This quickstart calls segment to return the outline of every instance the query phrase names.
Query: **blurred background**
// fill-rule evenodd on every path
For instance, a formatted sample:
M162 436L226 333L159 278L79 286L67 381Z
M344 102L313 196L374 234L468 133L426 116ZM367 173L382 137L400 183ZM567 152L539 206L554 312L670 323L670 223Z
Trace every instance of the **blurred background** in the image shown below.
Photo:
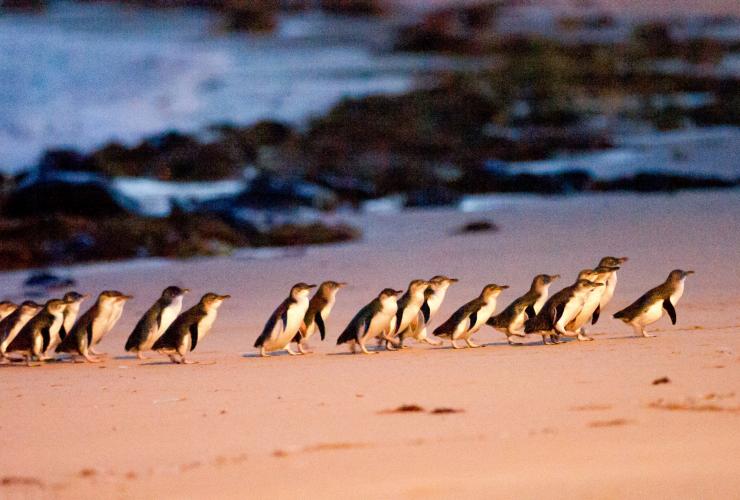
M619 191L666 192L689 189L738 189L740 167L740 2L729 0L517 0L492 2L429 0L131 0L0 0L0 270L152 256L178 257L227 254L237 248L328 243L361 238L362 228L346 224L345 213L390 212L416 207L447 206L473 211L518 197Z

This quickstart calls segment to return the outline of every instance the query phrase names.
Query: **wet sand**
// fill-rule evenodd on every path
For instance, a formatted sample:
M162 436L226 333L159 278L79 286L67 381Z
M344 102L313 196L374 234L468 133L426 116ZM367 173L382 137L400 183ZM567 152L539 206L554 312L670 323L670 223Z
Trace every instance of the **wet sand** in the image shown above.
M740 203L737 191L655 196L626 195L540 199L515 203L491 212L463 213L447 209L355 217L354 222L366 227L363 241L262 259L260 253L176 262L147 261L71 268L80 292L116 288L135 295L117 327L101 344L109 359L100 365L56 363L39 368L0 365L0 498L181 498L226 497L445 498L449 497L610 498L736 497L740 491L740 292ZM561 273L566 281L605 254L630 256L621 273L615 298L591 332L597 340L544 347L534 336L518 347L506 346L504 336L487 328L474 337L487 348L461 351L414 344L408 351L353 356L332 344L353 314L384 286L404 287L410 279L445 273L463 280L451 288L436 324L491 281L512 285L500 299L499 309L524 290L535 273ZM155 355L142 363L123 352L123 342L140 315L168 284L188 285L197 296L207 291L232 294L212 331L191 356L200 364L178 367ZM266 318L294 281L348 280L328 323L327 342L312 341L315 355L259 359L251 346ZM677 308L677 326L664 317L651 329L657 338L641 339L610 315L659 282L675 267L696 269ZM488 218L501 227L498 232L454 235L462 223ZM25 273L0 274L0 285L7 295L17 294ZM403 404L419 405L422 412L391 412ZM461 411L436 414L438 407ZM187 296L186 308L198 297Z

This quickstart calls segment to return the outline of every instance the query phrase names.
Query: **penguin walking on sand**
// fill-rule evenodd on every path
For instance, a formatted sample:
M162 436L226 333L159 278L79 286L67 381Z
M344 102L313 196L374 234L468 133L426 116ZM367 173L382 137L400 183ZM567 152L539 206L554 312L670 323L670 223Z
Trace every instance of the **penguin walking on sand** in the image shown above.
M83 295L73 291L65 294L62 300L64 300L66 304L64 312L64 317L59 337L61 342L72 329L75 322L76 322L82 302L90 296L86 294ZM56 348L56 345L53 345L49 348Z
M90 352L95 355L105 355L105 353L98 352L95 348L100 342L104 336L108 334L115 326L122 315L124 307L127 301L134 297L130 295L124 295L122 292L114 291L116 298L111 307L106 326L99 330L95 330L90 348Z
M424 280L418 279L411 281L406 291L397 302L397 311L390 324L390 336L399 339L399 348L404 348L403 342L407 331L412 324L418 321L418 317L425 302L425 293L431 283ZM393 350L390 343L386 342L386 348Z
M188 293L190 289L173 286L168 286L162 293L160 297L144 314L136 324L125 345L125 350L129 352L136 352L138 359L145 359L143 353L151 348L182 311L183 296Z
M325 281L318 288L314 296L310 299L308 307L298 333L294 336L293 340L297 345L298 349L301 354L311 353L306 348L307 342L318 329L322 342L325 338L326 334L326 323L333 308L336 300L336 295L340 288L346 287L346 283L333 281Z
M594 316L597 320L600 309L600 303L608 281L612 274L617 271L619 267L598 266L595 270L590 280L603 286L593 288L586 296L583 306L574 319L566 326L566 330L578 332L582 336L587 337L585 327L590 323L595 323Z
M460 280L441 275L438 275L429 280L429 285L424 293L424 301L416 318L411 323L403 335L403 339L412 338L419 342L426 343L437 346L442 344L442 340L434 341L429 338L427 327L440 308L446 296L448 287Z
M506 335L508 343L514 345L512 337L525 337L524 326L527 319L534 318L548 299L549 288L554 281L561 276L555 275L540 274L535 276L527 293L516 299L510 304L499 314L491 317L487 322L488 325L502 332Z
M8 316L17 309L18 306L14 303L9 301L0 301L0 321L1 321Z
M197 345L210 332L217 317L218 310L224 301L230 298L230 295L220 295L213 293L206 293L197 304L178 316L151 348L160 353L168 355L173 363L182 364L190 364L195 362L186 359L186 354L194 350Z
M22 303L9 315L0 322L0 358L7 360L6 352L9 345L29 320L42 310L44 306L40 305L33 301L29 300Z
M636 334L640 334L644 337L654 337L645 331L645 327L657 321L662 317L664 309L668 314L674 326L677 320L675 307L682 296L684 291L685 278L689 275L694 274L694 271L686 271L678 269L672 271L664 283L648 291L633 303L612 316L632 326Z
M510 287L507 285L487 284L479 296L461 307L445 322L433 331L435 336L449 338L453 348L460 349L455 340L463 339L469 348L483 347L472 342L471 338L488 320L494 312L496 308L497 299L501 292Z
M288 297L276 308L267 321L261 334L254 343L254 347L260 349L260 356L265 357L272 351L286 350L291 355L297 355L302 353L293 351L290 344L297 335L306 315L309 305L308 295L311 289L317 286L301 282L292 286Z
M544 345L548 345L547 338L552 336L552 343L559 343L559 335L573 335L584 341L593 339L577 332L567 332L565 328L577 315L583 307L586 297L592 289L604 285L590 281L587 277L595 277L593 270L586 270L579 272L579 277L574 284L566 287L550 297L536 316L527 320L525 324L525 333L541 333Z
M364 354L377 354L377 351L369 352L366 346L367 342L374 338L380 337L394 345L398 345L398 340L390 336L390 324L397 311L397 296L404 291L386 288L374 299L357 313L337 339L337 346L348 342L351 352L355 353L358 345Z
M16 352L22 354L30 367L32 358L36 358L40 363L52 358L46 354L51 344L58 343L59 334L63 321L66 301L58 299L52 299L47 301L42 310L27 322L7 348L8 353Z
M617 273L615 269L609 277L606 282L603 293L602 293L599 305L592 318L592 324L596 324L600 316L600 314L611 300L614 294L617 283ZM628 257L616 257L608 256L602 258L599 262L598 267L614 267L619 268L623 264L628 261Z
M95 303L84 313L77 320L71 330L56 349L56 352L73 354L73 359L81 355L87 362L99 362L98 358L93 355L92 348L113 326L112 318L122 300L124 302L130 298L115 290L107 290L100 293Z

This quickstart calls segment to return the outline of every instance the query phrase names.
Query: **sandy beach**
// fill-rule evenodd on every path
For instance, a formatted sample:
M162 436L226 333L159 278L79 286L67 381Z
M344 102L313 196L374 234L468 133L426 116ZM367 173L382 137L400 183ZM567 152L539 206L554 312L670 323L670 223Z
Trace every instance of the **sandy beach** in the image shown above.
M109 356L103 364L52 363L38 368L0 364L0 498L317 498L448 498L452 496L517 498L737 498L740 491L740 198L736 190L662 195L617 195L540 198L519 197L493 211L469 213L447 209L351 216L350 221L365 230L361 242L289 251L267 259L264 252L242 251L233 256L169 262L153 260L68 268L80 292L95 293L110 287L135 295L117 326L100 346ZM487 327L474 338L487 348L461 351L415 344L405 351L353 356L333 342L355 312L385 287L405 288L410 280L444 273L462 280L450 290L435 325L491 282L512 285L499 299L499 310L526 290L535 273L563 274L553 291L605 255L630 256L620 273L615 298L591 332L597 340L543 347L538 337L528 337L523 346L507 346L504 336ZM123 344L136 321L167 284L192 287L186 308L207 291L231 294L212 331L192 355L197 365L173 365L156 355L142 362L124 352ZM267 317L296 281L318 282L326 278L347 281L328 324L327 342L311 341L316 353L307 356L258 358L252 345ZM639 338L610 315L662 281L673 268L694 269L677 310L677 326L664 317L651 328L656 338ZM10 298L19 299L26 273L0 273L0 288ZM462 223L481 219L494 220L500 231L455 235ZM419 405L424 411L398 413L390 411L404 404ZM460 411L434 414L442 407Z

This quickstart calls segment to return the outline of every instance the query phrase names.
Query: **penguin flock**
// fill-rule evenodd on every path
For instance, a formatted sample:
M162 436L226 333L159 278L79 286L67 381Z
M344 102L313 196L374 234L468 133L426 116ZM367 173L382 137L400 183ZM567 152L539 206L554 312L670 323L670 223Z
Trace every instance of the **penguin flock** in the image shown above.
M582 270L572 284L551 295L548 288L561 276L541 274L534 277L530 289L495 315L498 298L508 285L486 284L479 295L463 305L431 332L435 339L430 337L429 326L443 303L448 289L457 279L439 275L427 280L413 279L405 291L386 287L355 315L336 340L337 345L347 344L352 352L375 354L382 348L391 351L405 348L404 341L410 339L437 346L448 340L454 349L483 347L471 339L485 324L503 333L510 344L529 334L541 335L543 344L558 344L567 336L583 341L593 340L586 332L586 326L596 323L613 296L617 283L617 272L628 257L604 257L595 268ZM121 318L125 304L133 297L112 289L99 294L94 304L80 316L81 303L90 296L71 291L42 305L29 300L17 305L8 301L0 302L0 358L2 362L25 361L28 366L38 365L61 354L67 360L96 363L105 355L95 348ZM193 306L182 313L183 299L189 289L170 285L136 323L125 344L125 350L144 360L146 351L154 351L179 364L193 363L186 358L212 329L220 307L231 296L207 293ZM292 286L288 295L271 314L254 345L263 357L282 350L291 355L308 354L308 341L317 333L322 341L326 338L326 325L344 282L327 281L318 286L301 282ZM676 306L683 294L685 279L694 272L677 269L670 272L665 282L653 288L612 316L631 326L637 335L651 337L644 328L657 321L667 312L672 323L676 323ZM378 348L370 351L367 344L377 341Z

